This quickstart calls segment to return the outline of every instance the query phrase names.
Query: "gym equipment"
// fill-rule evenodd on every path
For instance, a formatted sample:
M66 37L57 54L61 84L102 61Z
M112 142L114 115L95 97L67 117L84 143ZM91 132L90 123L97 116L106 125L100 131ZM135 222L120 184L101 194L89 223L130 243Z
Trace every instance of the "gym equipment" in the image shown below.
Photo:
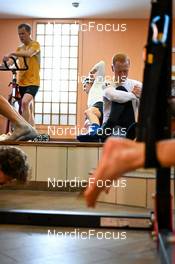
M142 141L146 143L145 168L153 167L156 168L156 192L155 201L154 224L154 229L163 263L175 263L175 259L173 257L174 246L166 242L167 237L171 234L173 228L172 225L173 220L172 203L172 199L170 191L170 180L171 176L170 172L170 168L162 168L157 160L155 146L157 141L170 138L171 137L170 114L170 109L168 101L171 97L171 62L172 40L172 0L158 0L152 2L152 10L149 24L148 41L146 48L146 55L144 75L143 90L141 100L138 126L137 135L138 141Z
M9 58L13 61L13 65L7 65L9 64L5 61L3 61L4 67L5 68L0 68L0 71L8 71L12 72L12 80L9 84L9 87L11 87L11 92L9 96L8 97L8 102L14 107L16 107L16 102L18 105L18 111L20 114L22 113L21 108L21 97L19 91L19 87L17 83L17 81L16 74L17 76L17 71L24 71L28 70L28 67L25 56L24 58L23 56L24 67L20 68L19 67L17 63L17 58L12 56ZM8 120L7 124L6 133L8 133L10 129L10 121Z
M132 215L127 213L125 214L120 214L98 213L79 211L78 212L74 211L65 211L59 210L61 211L51 210L24 210L0 209L0 224L10 224L31 225L52 226L71 227L94 228L111 228L132 229L147 230L151 230L152 228L151 214L147 213L143 214L138 214Z

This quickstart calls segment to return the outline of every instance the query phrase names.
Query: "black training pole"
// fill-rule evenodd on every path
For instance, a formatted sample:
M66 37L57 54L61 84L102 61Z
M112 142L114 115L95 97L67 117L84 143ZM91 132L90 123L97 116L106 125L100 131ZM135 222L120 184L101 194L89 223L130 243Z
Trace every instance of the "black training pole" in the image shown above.
M172 0L166 0L166 6L160 4L161 9L164 14L168 15L170 19L169 24L167 38L167 43L165 47L165 54L163 63L162 68L162 73L164 73L160 75L160 83L159 87L161 92L158 98L158 105L157 118L158 120L160 115L159 131L157 131L158 139L169 138L171 137L171 117L169 111L168 99L171 95L171 63L172 41ZM163 229L167 229L172 231L172 206L170 184L171 177L171 173L170 168L158 168L156 171L157 180L156 183L156 198L157 216L158 226L159 230ZM162 100L163 97L166 100Z
M157 231L163 229L172 230L172 213L171 206L170 183L170 168L163 168L159 166L156 157L156 150L155 145L157 141L171 137L170 121L170 115L168 103L168 99L171 94L171 62L172 40L172 0L158 0L152 2L152 9L149 24L148 38L147 42L146 51L144 75L143 89L140 107L138 127L137 135L138 141L142 141L146 143L145 163L145 167L152 167L156 168L156 207L155 214L157 221Z

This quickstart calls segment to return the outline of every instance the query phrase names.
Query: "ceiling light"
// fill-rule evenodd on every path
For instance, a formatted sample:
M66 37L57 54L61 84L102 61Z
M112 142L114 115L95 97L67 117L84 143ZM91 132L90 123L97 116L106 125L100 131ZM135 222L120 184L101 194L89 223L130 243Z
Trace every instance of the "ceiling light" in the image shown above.
M79 2L74 2L73 1L72 6L76 8L79 7Z

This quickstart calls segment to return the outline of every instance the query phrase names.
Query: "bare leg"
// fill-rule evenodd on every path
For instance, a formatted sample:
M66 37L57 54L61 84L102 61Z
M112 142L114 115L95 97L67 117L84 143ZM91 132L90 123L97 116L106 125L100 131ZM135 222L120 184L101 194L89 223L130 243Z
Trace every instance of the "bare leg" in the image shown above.
M103 151L102 157L98 167L92 176L93 180L91 180L89 185L86 190L84 194L86 201L88 206L94 207L96 202L97 198L101 191L105 190L105 180L112 181L117 179L127 172L140 168L144 166L145 154L145 143L141 143L133 141L128 139L115 138L109 138L105 144ZM156 147L157 157L162 167L170 167L175 165L175 139L170 139L168 140L164 140L157 142ZM103 181L104 188L98 187L98 180Z
M30 118L29 123L33 126L31 127L35 127L34 113L34 101L33 98L30 104Z
M22 115L25 120L32 125L33 125L32 116L32 112L33 96L30 94L26 94L28 93L24 94L23 98L22 99Z
M105 190L105 181L110 180L112 185L112 181L117 179L127 172L143 166L144 164L144 144L133 141L127 139L115 138L110 138L106 143L103 150L103 154L98 167L92 176L93 180L91 179L88 187L84 194L88 206L94 207L98 196L100 192ZM98 181L103 181L103 187L98 187Z
M26 137L26 140L31 138L31 139L37 136L37 134L36 130L32 128L32 126L25 121L20 114L16 112L6 99L1 96L0 97L0 114L1 114L11 121L14 125L14 131L11 136L7 136L7 137L5 140L25 140ZM1 139L3 140L5 139Z
M85 115L86 117L90 122L92 124L94 123L100 125L99 118L100 120L101 114L98 108L94 107L92 107L90 108L85 111Z

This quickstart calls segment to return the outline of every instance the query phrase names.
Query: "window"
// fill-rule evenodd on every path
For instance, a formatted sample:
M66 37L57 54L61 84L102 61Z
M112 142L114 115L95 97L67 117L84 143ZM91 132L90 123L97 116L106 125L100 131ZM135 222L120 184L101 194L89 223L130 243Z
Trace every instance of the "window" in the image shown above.
M35 100L35 120L36 124L51 125L76 125L77 105L76 103L77 99L77 79L78 71L77 67L78 61L78 24L46 23L37 23L36 38L41 46L41 66L40 77L41 79L39 92L37 94Z

